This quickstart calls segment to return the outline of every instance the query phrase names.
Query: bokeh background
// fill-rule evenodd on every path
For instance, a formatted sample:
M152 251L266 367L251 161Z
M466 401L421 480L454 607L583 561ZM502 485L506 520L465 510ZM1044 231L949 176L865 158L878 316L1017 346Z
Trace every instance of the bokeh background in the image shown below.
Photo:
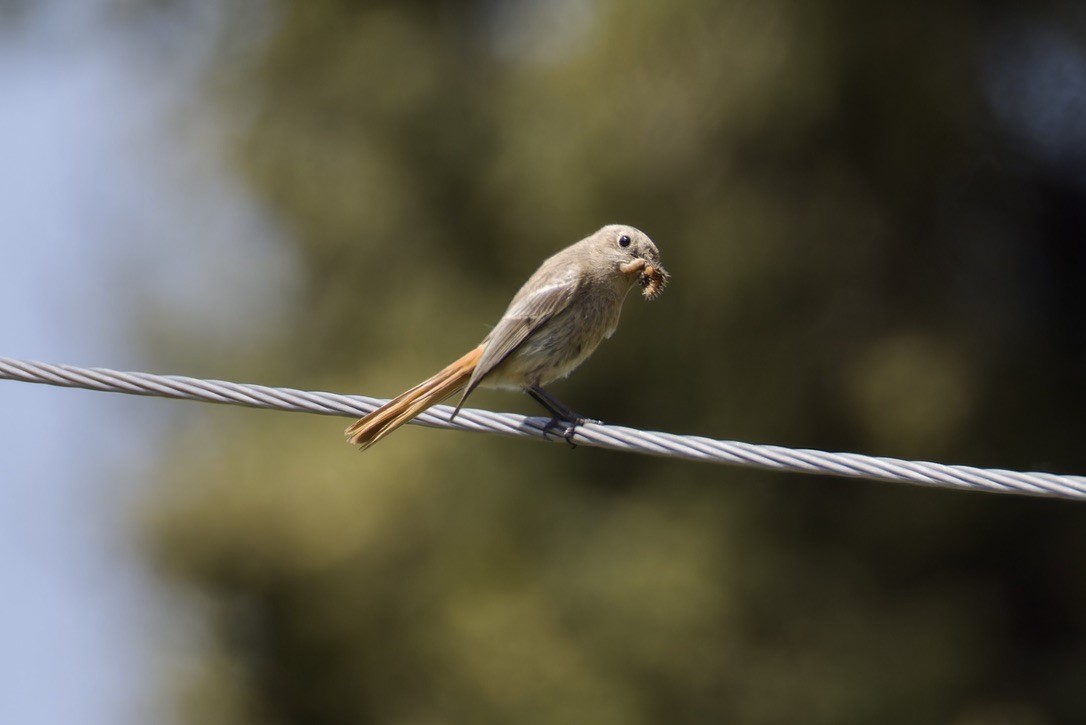
M606 422L725 438L1017 469L1086 473L1086 7L1076 0L872 3L857 0L625 2L614 0L417 1L271 0L0 1L0 355L389 396L436 370L480 339L539 260L612 220L638 225L656 239L674 282L654 305L630 298L619 333L554 393ZM764 473L408 427L362 456L341 444L343 421L2 383L0 423L0 708L9 722L340 723L930 723L1021 725L1086 722L1086 512L1072 503ZM535 413L527 397L480 391L473 405Z

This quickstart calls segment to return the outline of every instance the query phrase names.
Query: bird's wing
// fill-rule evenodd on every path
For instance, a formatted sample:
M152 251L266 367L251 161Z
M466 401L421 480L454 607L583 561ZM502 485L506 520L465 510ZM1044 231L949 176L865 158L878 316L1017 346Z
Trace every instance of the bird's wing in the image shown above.
M568 307L579 285L580 275L570 269L567 273L528 293L518 294L500 321L487 338L485 349L464 391L460 402L461 406L468 394L497 366L513 352L538 328Z

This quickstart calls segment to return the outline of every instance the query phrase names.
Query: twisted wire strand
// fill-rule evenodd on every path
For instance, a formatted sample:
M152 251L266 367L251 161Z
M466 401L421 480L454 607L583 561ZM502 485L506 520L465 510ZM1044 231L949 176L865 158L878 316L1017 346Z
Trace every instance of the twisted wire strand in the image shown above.
M696 461L728 464L769 470L819 474L956 489L1086 500L1086 477L1038 472L1023 472L887 458L850 453L836 453L657 432L603 424L587 423L576 427L569 441L578 445ZM0 379L75 388L317 414L352 417L364 415L384 403L385 399L166 375L61 365L0 357ZM566 440L548 429L549 419L465 408L451 421L452 406L438 405L421 414L412 422L429 427L446 428L562 442Z

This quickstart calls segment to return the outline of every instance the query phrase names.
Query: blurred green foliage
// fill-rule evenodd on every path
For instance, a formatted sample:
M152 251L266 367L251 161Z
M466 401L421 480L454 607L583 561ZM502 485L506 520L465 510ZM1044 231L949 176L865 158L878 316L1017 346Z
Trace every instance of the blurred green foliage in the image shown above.
M1004 467L1086 472L1081 420L1086 320L1082 170L1037 159L998 122L985 95L989 61L1008 29L1048 22L1083 47L1082 15L1072 3L925 2L891 5L854 0L512 3L280 1L270 32L241 51L227 32L211 92L234 137L237 169L290 234L303 280L293 316L250 379L389 396L431 373L481 339L515 290L542 258L612 220L640 226L656 240L674 282L657 304L630 298L619 333L555 393L578 409L615 423L730 438ZM161 464L169 483L149 506L148 539L163 575L186 590L209 626L200 659L178 675L187 721L203 723L889 723L1028 724L1085 720L1086 608L1084 513L1072 504L770 474L410 428L361 456L339 443L340 421L213 409L183 434ZM473 404L534 412L526 397L480 392ZM254 5L236 1L235 30L241 36Z

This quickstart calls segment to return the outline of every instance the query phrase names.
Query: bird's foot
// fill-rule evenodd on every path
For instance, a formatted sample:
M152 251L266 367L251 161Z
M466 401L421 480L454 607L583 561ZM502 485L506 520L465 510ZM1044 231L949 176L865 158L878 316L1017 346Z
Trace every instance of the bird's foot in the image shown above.
M602 421L582 417L566 418L552 417L544 427L543 430L544 437L549 438L550 435L555 433L566 441L570 448L577 448L576 444L572 440L576 432L577 427L586 423L597 424L602 424Z

